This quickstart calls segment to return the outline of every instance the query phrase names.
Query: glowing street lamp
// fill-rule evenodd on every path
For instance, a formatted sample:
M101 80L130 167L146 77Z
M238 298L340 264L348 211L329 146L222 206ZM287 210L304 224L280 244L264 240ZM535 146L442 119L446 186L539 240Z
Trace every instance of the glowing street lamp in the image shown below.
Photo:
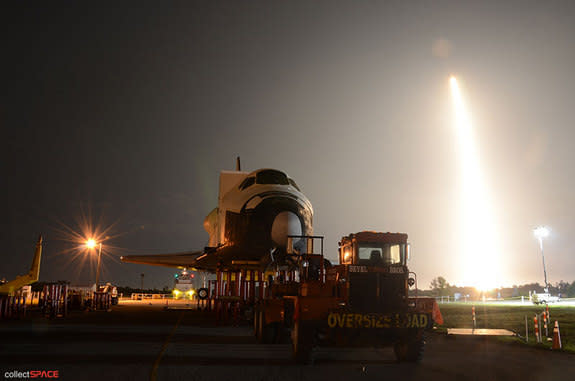
M543 238L544 238L548 237L550 233L550 229L544 226L540 226L534 229L534 236L539 240L539 244L542 257L543 267L544 273L545 289L544 287L545 293L548 293L548 287L546 271L544 256L543 243Z
M102 248L102 244L103 243L99 242L98 258L97 262L96 279L96 291L98 291L99 277L100 272L101 256ZM85 244L85 246L89 249L93 249L95 248L97 244L95 240L93 239L88 239Z

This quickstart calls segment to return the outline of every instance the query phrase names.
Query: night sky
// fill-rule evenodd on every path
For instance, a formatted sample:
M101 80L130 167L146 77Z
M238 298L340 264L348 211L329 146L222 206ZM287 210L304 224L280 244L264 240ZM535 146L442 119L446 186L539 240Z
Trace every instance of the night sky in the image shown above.
M418 273L420 288L427 288L431 279L441 274L450 282L462 284L460 217L461 182L448 78L457 74L472 122L484 180L489 193L499 240L501 286L543 281L540 251L531 231L540 223L550 226L553 234L544 242L549 281L575 281L575 198L575 1L498 1L380 1L275 1L115 2L110 5L49 2L2 5L2 88L1 117L2 228L0 232L0 277L10 279L29 270L37 235L46 235L40 280L69 280L78 285L95 281L95 268L74 250L67 229L79 231L85 220L106 231L102 280L137 287L144 272L146 287L171 286L175 269L119 263L119 255L165 253L204 248L209 238L202 226L204 217L216 206L219 170L232 169L239 154L244 171L267 167L284 170L299 184L314 206L315 233L325 235L328 258L335 260L340 236L362 230L408 232L414 250L410 267Z

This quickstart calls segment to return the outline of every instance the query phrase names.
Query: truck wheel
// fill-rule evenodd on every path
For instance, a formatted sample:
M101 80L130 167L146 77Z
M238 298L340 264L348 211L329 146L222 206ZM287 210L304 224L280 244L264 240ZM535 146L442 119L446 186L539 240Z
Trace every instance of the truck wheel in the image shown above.
M411 342L409 348L408 361L413 362L420 362L423 358L424 351L425 347L425 341L423 336L422 334L421 338L415 340Z
M259 306L256 305L254 308L253 330L254 336L255 336L257 341L259 342L260 338L259 320L260 318L260 310Z
M256 335L258 343L265 343L264 336L264 329L265 321L262 308L258 308L257 318L257 322L255 327L256 331Z
M394 344L394 351L398 362L420 362L422 359L425 345L425 341L423 335L420 337L413 337L408 339L404 339Z
M256 336L259 343L268 344L272 344L275 339L275 324L266 324L265 319L265 313L261 307L258 315L256 328L257 332Z
M262 330L262 342L265 344L274 344L275 342L276 329L275 324L265 324L265 320L262 324L263 329Z
M294 323L294 327L291 334L292 342L292 354L295 361L302 364L306 364L312 362L313 334L313 330L308 327L299 320Z
M289 344L291 343L291 339L287 330L283 324L277 322L276 327L276 332L275 343L280 344Z
M407 357L408 349L408 345L406 341L402 340L403 341L396 342L394 345L394 351L396 358L397 362L402 362L406 361Z

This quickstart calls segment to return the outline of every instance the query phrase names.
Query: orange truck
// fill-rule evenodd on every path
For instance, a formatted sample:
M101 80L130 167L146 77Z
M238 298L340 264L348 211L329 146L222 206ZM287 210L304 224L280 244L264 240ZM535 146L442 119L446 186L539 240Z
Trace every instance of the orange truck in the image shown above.
M323 257L323 237L290 236L287 248L300 247L299 253L293 250L276 266L268 277L270 283L265 298L255 307L254 330L258 341L266 343L291 341L293 357L299 362L309 362L312 358L313 348L317 346L370 347L393 346L398 361L416 362L422 358L425 342L424 338L425 332L433 329L434 324L442 324L442 317L434 298L408 297L409 288L416 286L416 274L408 270L409 247L406 234L364 231L343 237L339 243L339 265L333 265Z

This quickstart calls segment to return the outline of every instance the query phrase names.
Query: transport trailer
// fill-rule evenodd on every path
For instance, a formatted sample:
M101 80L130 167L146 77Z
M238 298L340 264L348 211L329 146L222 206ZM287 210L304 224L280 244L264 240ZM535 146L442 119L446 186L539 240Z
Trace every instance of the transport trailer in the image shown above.
M313 348L317 346L370 347L393 346L397 360L413 362L421 360L425 343L425 332L432 329L435 323L442 324L442 317L434 298L410 298L407 291L416 284L416 275L408 270L409 245L407 241L407 234L396 233L360 232L343 237L339 243L339 264L334 266L324 260L323 251L315 255L310 249L303 253L291 253L298 268L297 275L289 287L277 287L278 294L272 287L267 298L260 303L255 321L256 334L261 342L272 342L291 341L293 357L300 362L310 362ZM313 240L308 237L289 237L295 239ZM307 244L308 250L314 244Z

